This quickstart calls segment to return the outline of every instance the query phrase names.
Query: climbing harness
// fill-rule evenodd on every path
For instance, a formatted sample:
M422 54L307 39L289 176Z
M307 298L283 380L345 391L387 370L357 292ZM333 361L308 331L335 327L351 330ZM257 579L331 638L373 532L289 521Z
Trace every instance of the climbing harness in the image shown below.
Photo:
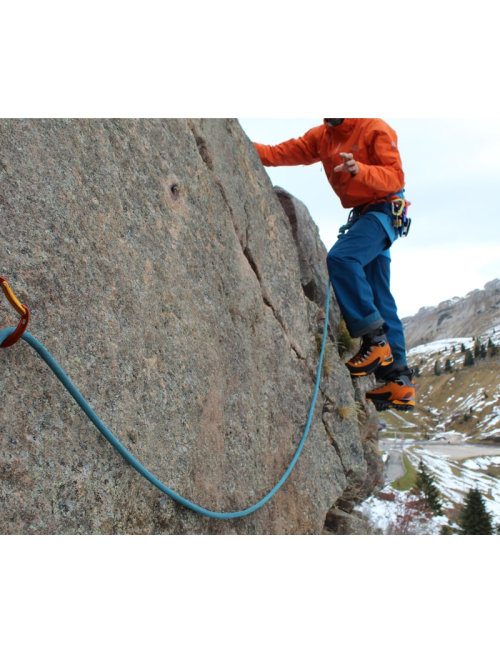
M12 346L22 337L29 323L30 317L30 312L27 306L21 304L14 294L7 280L0 276L0 285L7 299L21 317L21 319L17 327L10 336L7 337L0 345L0 347L5 348Z
M187 500L162 483L142 465L134 457L119 441L98 417L56 361L39 341L25 330L29 319L29 309L25 306L20 305L4 278L0 278L2 288L9 301L26 320L20 335L18 336L21 323L17 329L11 328L0 330L0 347L8 347L3 344L10 341L9 346L21 338L31 346L45 362L98 430L132 467L153 485L178 503L199 514L218 519L230 519L242 517L251 514L260 508L274 496L287 479L296 463L304 445L309 431L320 385L321 373L327 336L330 298L330 282L328 284L322 345L319 360L315 388L304 433L296 451L285 473L271 491L258 502L246 509L241 511L225 513L210 511ZM26 313L22 313L23 308Z
M400 237L406 237L409 232L411 224L411 218L407 217L408 207L412 204L402 197L395 195L390 195L385 197L352 209L349 214L347 223L340 227L338 238L346 234L356 221L365 214L368 209L375 212L378 211L388 214L388 206L391 206L392 223L393 227L397 230Z

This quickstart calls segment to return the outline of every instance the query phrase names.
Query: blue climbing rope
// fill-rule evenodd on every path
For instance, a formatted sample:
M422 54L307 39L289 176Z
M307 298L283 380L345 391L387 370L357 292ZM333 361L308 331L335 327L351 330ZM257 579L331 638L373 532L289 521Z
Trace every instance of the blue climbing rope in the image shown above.
M330 283L328 283L325 320L321 350L319 359L315 389L305 429L301 441L289 466L280 480L268 494L253 506L241 511L225 513L211 511L197 505L184 498L162 483L142 465L135 458L119 441L102 422L55 360L41 343L33 336L25 331L21 338L28 343L39 355L45 362L98 430L124 459L138 472L153 485L172 499L199 514L218 519L230 519L242 517L253 513L269 501L285 482L297 461L306 440L310 427L320 384L322 366L327 336L329 307L330 301ZM16 328L7 328L0 331L0 345L14 332Z

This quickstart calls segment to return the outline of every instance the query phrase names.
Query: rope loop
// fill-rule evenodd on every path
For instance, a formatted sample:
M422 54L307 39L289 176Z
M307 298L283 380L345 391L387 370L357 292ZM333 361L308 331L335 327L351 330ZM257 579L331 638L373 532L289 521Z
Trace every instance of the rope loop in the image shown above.
M89 419L104 437L124 459L128 463L140 474L155 487L176 502L197 513L204 516L218 519L233 519L249 515L260 508L269 501L280 488L289 476L299 457L306 440L312 421L316 402L320 386L322 367L327 337L331 286L328 282L322 343L317 369L316 381L308 416L302 438L288 467L280 479L272 489L255 504L243 510L232 512L218 512L209 510L192 502L178 494L162 482L148 470L135 458L103 423L56 361L39 341L28 332L22 334L22 339L33 348L47 365ZM12 327L0 331L0 347L7 347L5 343L18 335L18 330L14 331ZM25 328L29 319L29 311L27 306L19 306L27 310L23 318L26 319ZM2 289L6 292L4 286L5 280L1 277Z

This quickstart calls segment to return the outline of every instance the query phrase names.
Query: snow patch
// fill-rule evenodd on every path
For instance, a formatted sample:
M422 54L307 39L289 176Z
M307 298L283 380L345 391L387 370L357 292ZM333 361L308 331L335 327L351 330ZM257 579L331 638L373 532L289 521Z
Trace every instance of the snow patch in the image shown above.
M486 470L491 465L500 465L500 456L493 457L479 457L471 459L468 459L461 464L469 469L482 470Z
M459 346L463 343L466 349L473 347L473 341L471 337L465 338L456 338L444 339L420 345L411 349L408 353L409 356L423 356L446 350L444 348L450 348L454 346Z

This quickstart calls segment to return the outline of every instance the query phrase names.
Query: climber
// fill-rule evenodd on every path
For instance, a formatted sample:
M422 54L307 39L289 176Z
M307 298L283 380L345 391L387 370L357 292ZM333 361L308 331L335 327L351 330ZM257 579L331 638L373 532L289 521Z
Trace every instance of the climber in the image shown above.
M407 365L404 332L390 288L390 247L397 237L407 233L406 202L404 198L404 175L395 132L387 123L377 118L325 118L323 124L309 130L303 137L292 139L275 146L254 143L263 164L269 166L312 164L321 161L328 179L343 207L351 209L348 223L340 229L341 235L327 256L329 276L348 330L352 338L362 338L360 351L345 364L353 377L373 374L384 386L366 393L366 398L374 403L378 411L390 408L406 411L413 410L415 403L415 391L412 372Z

